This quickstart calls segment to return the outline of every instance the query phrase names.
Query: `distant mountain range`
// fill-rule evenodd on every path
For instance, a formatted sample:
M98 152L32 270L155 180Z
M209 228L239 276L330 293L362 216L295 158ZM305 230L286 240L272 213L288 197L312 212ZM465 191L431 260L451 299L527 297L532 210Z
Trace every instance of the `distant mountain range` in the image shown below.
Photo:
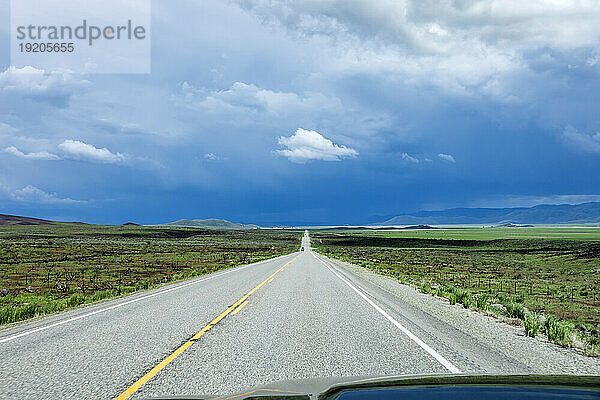
M429 224L435 225L456 224L555 224L600 223L600 202L590 202L576 205L563 204L559 205L539 205L528 208L456 208L438 211L423 211L395 216L381 222L376 223L373 225L406 225Z
M456 208L437 211L422 211L392 216L369 217L369 226L402 226L411 225L410 229L420 229L431 228L426 225L450 225L454 224L477 225L493 225L514 226L528 224L600 224L600 202L591 202L575 205L564 204L560 205L540 205L528 208ZM235 223L222 219L182 219L174 222L156 225L157 226L173 226L212 229L232 229L242 230L259 229L259 225ZM37 218L0 214L0 226L23 225L37 225L54 224L58 222ZM124 224L124 226L137 226L132 221Z
M187 219L182 219L177 221L169 223L163 224L162 225L170 226L193 227L199 228L218 229L257 229L260 227L258 225L235 223L226 220L218 219L195 219L191 220Z

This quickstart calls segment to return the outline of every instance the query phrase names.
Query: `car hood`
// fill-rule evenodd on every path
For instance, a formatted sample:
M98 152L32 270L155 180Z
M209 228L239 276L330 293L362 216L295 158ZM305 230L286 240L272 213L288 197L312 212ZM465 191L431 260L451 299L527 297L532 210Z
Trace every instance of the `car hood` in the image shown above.
M294 380L282 380L262 386L253 387L234 394L222 396L216 395L198 395L155 397L146 399L151 400L187 399L192 400L245 400L256 399L309 400L319 400L331 398L341 391L372 388L407 386L440 386L463 385L488 385L539 386L593 388L598 388L599 376L551 375L499 375L495 374L473 375L432 374L433 375L369 376L343 377L328 377Z

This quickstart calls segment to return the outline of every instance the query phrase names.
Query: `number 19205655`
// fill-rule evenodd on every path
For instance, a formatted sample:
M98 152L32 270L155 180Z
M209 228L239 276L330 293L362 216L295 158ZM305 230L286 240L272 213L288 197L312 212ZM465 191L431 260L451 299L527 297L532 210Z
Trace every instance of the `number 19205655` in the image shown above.
M51 53L53 52L58 53L62 53L69 52L70 53L74 51L74 43L56 43L34 42L32 43L19 43L19 47L21 52L41 53Z

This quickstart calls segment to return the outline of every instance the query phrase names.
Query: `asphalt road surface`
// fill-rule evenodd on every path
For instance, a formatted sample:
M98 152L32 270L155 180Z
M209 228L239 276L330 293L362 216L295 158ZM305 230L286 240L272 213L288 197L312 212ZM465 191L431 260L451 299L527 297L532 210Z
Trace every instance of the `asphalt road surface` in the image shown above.
M306 234L302 241L303 251L269 260L216 273L195 279L0 330L0 398L143 398L169 395L228 394L279 380L337 376L368 376L430 373L489 372L517 373L530 372L527 367L395 296L375 286L310 250L309 238Z

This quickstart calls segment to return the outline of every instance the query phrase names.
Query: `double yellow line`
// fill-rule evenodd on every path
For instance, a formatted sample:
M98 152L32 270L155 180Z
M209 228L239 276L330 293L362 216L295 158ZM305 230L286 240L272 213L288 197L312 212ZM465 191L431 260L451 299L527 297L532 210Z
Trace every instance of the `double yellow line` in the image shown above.
M286 263L267 278L214 319L207 325L151 370L116 398L116 400L122 400L127 399L131 396L141 387L163 369L202 336L240 305L239 309L234 312L235 313L247 304L247 299L262 286L270 280L285 267L296 259L300 255L298 255Z

